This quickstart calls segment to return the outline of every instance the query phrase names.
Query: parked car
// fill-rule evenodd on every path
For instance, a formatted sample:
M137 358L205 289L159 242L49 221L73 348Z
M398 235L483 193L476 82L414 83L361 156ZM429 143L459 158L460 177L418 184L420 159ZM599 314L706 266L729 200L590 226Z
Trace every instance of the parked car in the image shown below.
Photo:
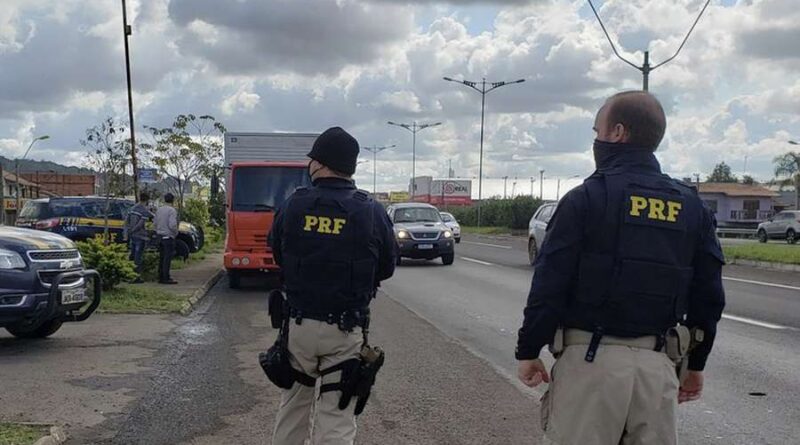
M0 231L0 326L18 338L43 338L52 335L66 322L77 322L86 320L99 306L101 297L101 287L97 271L84 269L82 260L74 242L60 235L29 229L1 226ZM92 298L87 293L87 278L95 280Z
M528 251L529 261L532 266L534 264L538 251L544 240L546 232L547 226L557 206L557 203L547 203L540 206L529 221Z
M444 223L437 208L431 205L422 203L404 203L390 206L387 211L394 224L395 235L399 246L397 261L398 265L402 264L402 258L429 259L441 258L443 265L451 265L454 261L454 250L453 233Z
M48 231L62 235L74 241L82 241L103 233L105 228L106 197L66 197L64 198L46 198L27 201L21 211L15 226ZM115 242L124 242L123 231L126 217L131 208L135 205L134 200L111 198L108 204L108 218L109 232ZM176 243L176 256L186 258L192 253L202 249L204 238L202 229L182 220L179 225L179 233ZM157 238L152 233L153 242L152 246L157 247Z
M456 243L460 243L461 238L460 225L452 214L445 212L440 212L440 214L444 223L451 231L454 239Z
M759 224L757 230L757 237L760 242L765 243L770 239L781 239L785 240L790 244L796 244L800 233L800 211L797 210L793 211L784 211L780 212L768 220Z

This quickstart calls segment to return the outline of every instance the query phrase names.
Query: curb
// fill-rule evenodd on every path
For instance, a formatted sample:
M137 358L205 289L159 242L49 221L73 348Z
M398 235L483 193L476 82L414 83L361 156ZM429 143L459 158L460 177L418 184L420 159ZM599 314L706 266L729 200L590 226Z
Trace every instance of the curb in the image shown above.
M765 261L758 261L742 259L732 259L727 264L753 267L772 270L796 272L800 272L800 265L771 262Z
M188 315L207 294L210 289L220 280L225 273L225 269L221 268L212 275L201 287L194 291L190 298L183 305L181 309L180 314L184 316ZM34 445L40 445L39 443Z
M36 441L33 445L59 445L67 441L67 435L61 427L55 426L50 427L50 431L49 435L43 437Z

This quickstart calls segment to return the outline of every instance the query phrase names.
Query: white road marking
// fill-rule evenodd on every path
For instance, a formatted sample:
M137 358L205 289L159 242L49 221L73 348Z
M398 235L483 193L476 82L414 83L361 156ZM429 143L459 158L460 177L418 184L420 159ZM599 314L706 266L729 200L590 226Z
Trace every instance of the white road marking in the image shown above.
M737 316L726 314L722 314L722 318L765 328L776 330L797 330L797 328L776 324L765 322L744 317Z
M766 282L756 281L744 279L729 277L723 277L723 280L726 280L751 284L778 288L792 290L800 291L800 287L786 285Z
M478 245L506 249L511 249L514 247L508 246L485 243L468 241L464 240L463 243L468 244Z
M494 264L487 262L471 258L462 256L460 258L466 261L475 263L487 266L493 266Z

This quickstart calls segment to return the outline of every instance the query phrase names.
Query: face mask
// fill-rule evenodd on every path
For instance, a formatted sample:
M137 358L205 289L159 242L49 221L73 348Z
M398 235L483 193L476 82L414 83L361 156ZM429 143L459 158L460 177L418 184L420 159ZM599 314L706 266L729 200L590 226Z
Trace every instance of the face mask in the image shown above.
M313 182L315 178L314 177L315 174L320 171L323 167L318 167L312 171L311 168L311 163L309 163L308 172L309 177L311 180Z

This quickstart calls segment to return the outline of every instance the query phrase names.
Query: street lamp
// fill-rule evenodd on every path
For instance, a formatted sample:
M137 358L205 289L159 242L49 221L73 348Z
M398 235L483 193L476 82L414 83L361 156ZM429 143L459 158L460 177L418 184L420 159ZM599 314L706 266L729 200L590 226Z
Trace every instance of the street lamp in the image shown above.
M654 66L650 66L649 55L649 51L644 51L644 63L641 67L626 59L619 54L604 25L592 1L588 0L589 4L616 56L621 60L641 72L643 76L643 90L648 92L649 86L649 73L659 67L664 65L677 57L687 41L706 9L709 5L711 0L707 0L696 19L677 50L673 56Z
M20 187L19 164L20 158L16 158L15 163L16 189L16 214L18 218L20 210L21 204ZM49 139L49 135L44 135L35 138L31 141L26 151L21 159L24 160L26 158L34 144L38 141Z
M558 201L560 198L560 187L561 177L557 178L557 195L556 200ZM571 179L579 178L581 176L579 175L574 175L564 179L566 181L565 182Z
M544 176L545 170L542 168L541 167L539 171L540 175L540 181L539 179L540 185L540 194L539 198L541 202L543 199L543 188Z
M133 183L134 201L139 203L139 198L138 185L139 181L138 174L138 167L136 155L135 129L133 108L132 87L129 48L129 37L132 33L132 29L127 20L126 0L121 0L122 5L123 25L124 48L126 71L127 87L128 107L130 130L131 152L131 162L133 173Z
M376 181L377 159L376 154L384 150L396 147L396 145L392 145L388 146L375 146L369 147L365 146L364 149L372 153L373 155L373 195L377 194L376 193Z
M415 177L415 155L416 133L427 128L433 127L441 125L441 122L421 124L419 124L415 121L409 124L405 123L397 123L390 121L386 124L403 128L411 132L413 136L412 139L412 177L411 181L412 189L411 193L412 199L415 195L416 188Z
M483 176L482 172L483 150L485 111L485 98L486 94L500 87L514 84L523 83L526 79L520 79L515 81L505 82L506 81L488 83L489 88L487 90L487 82L484 77L481 82L462 80L456 80L449 77L443 77L444 81L459 83L471 88L481 94L481 119L480 142L479 173L479 191L477 212L477 226L481 227L481 212L482 190L482 180Z

